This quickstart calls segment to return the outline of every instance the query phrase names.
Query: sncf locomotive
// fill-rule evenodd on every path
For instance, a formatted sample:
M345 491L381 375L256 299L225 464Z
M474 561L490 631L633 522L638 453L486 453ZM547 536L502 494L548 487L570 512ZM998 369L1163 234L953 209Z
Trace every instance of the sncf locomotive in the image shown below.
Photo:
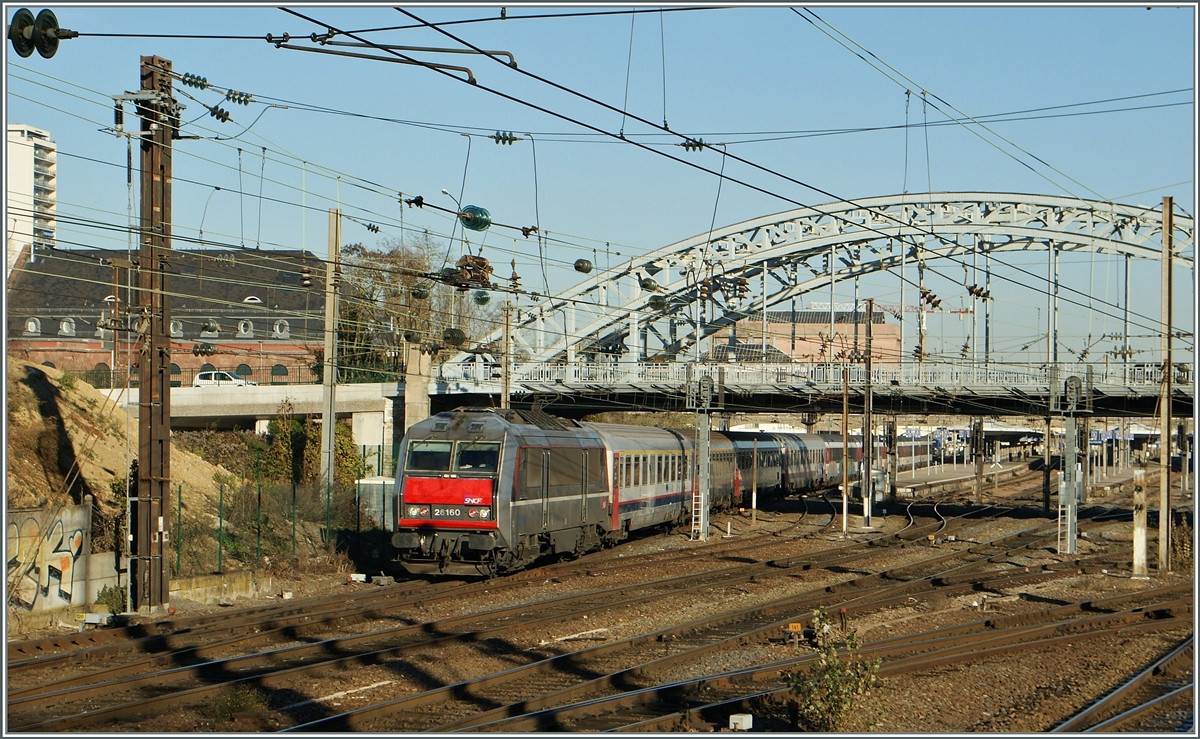
M392 544L397 562L412 574L490 575L521 569L546 554L577 555L622 541L633 530L688 521L697 487L694 431L571 421L528 410L466 408L438 414L410 427L401 446L402 468L396 478ZM840 435L767 432L712 432L710 442L710 506L715 510L741 505L755 483L760 493L805 491L840 483L843 445ZM857 470L863 454L859 438L850 438L851 472ZM928 446L909 446L907 459L928 462ZM882 446L874 458L883 459Z

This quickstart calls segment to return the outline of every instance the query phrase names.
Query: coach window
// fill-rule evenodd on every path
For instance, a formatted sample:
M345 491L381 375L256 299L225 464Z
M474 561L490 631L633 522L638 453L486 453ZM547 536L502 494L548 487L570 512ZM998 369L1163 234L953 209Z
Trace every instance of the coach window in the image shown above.
M455 471L494 472L497 467L500 445L496 442L459 442L455 462Z
M642 458L641 455L636 455L633 459L633 474L631 484L633 486L639 486L641 483L641 474L640 474L642 465L641 462Z
M408 470L417 471L431 471L436 472L449 471L452 441L412 441L409 445L408 457L406 466Z

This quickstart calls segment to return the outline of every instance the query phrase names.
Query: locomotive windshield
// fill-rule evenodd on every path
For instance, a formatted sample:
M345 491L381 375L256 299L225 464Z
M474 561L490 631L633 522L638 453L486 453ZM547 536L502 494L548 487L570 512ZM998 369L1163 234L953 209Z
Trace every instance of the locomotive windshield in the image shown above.
M410 441L406 467L408 470L419 471L441 472L450 470L452 442L446 441Z
M455 462L455 471L494 472L497 467L500 443L470 442L459 442Z

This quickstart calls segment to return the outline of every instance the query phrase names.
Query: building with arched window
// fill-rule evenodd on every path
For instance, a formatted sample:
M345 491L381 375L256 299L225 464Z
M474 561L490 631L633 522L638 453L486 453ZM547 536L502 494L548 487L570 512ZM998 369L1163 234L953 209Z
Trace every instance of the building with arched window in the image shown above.
M170 289L171 385L188 387L201 367L230 371L259 383L317 381L318 375L311 371L323 343L324 264L314 253L296 250L260 251L211 249L172 251ZM131 368L136 384L138 354L134 347L135 331L110 329L113 324L135 328L130 309L136 302L136 273L120 266L128 256L127 251L40 249L34 247L34 258L24 261L9 283L7 325L8 355L39 364L45 363L72 371L99 386L124 385L124 373ZM217 353L208 355L197 350L201 343L214 345ZM300 278L305 267L311 275L311 287L303 286Z

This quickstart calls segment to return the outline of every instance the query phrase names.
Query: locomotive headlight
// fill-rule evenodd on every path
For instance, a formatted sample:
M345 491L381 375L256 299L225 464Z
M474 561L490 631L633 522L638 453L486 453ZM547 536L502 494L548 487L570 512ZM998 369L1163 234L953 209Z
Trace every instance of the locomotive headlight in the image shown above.
M489 509L479 509L479 518L483 519L487 519L490 513Z
M408 515L411 519L411 517L419 517L421 509L416 506L408 506Z

